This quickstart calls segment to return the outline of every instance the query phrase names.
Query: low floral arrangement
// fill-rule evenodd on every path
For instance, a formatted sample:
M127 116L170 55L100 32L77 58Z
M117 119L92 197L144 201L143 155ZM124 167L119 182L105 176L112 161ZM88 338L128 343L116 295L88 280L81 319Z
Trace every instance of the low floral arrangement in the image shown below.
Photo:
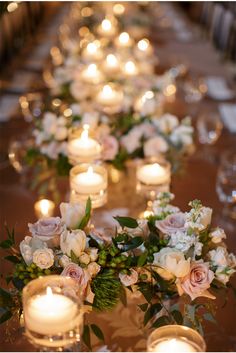
M193 128L191 125L191 120L188 116L180 121L177 117L168 113L164 114L160 117L142 116L129 113L115 117L112 121L106 116L95 112L85 113L81 112L81 108L77 103L71 106L72 115L67 118L61 115L59 116L51 112L45 112L41 120L37 120L35 128L33 132L35 142L32 148L27 151L27 161L31 166L35 167L35 178L41 188L43 193L48 189L48 183L53 181L52 174L55 178L68 175L71 168L68 157L67 147L69 135L71 128L81 128L87 123L102 147L102 160L113 165L116 169L120 170L124 169L127 161L156 156L163 155L171 162L173 172L179 169L184 156L189 155L193 150Z
M226 292L230 288L229 279L235 271L236 263L235 255L228 252L224 241L226 237L223 229L211 227L212 208L204 207L198 199L190 202L190 212L181 212L179 208L170 204L174 194L161 192L153 205L153 214L146 219L138 219L116 216L117 226L105 240L104 235L89 225L91 203L89 199L86 205L62 203L60 207L61 217L55 217L40 219L35 224L29 224L29 233L20 244L19 249L15 246L14 231L8 231L8 237L0 245L8 254L5 259L14 263L13 273L6 278L8 285L14 285L8 290L0 288L1 310L0 323L8 320L15 314L21 312L21 291L28 282L37 277L58 274L74 278L84 290L85 304L93 309L103 311L113 309L120 300L125 304L127 292L138 293L143 297L143 302L138 308L144 312L144 325L155 327L174 323L188 325L202 331L201 319L212 320L210 302L198 299L203 296L214 300L219 290ZM172 305L166 305L166 300L174 299Z

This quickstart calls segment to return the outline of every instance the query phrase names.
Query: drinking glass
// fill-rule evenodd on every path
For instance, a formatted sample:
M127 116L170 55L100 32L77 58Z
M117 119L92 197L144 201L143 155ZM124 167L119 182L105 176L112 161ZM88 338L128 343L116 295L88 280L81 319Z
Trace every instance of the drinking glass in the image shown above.
M210 112L206 112L199 116L199 117L197 121L197 126L199 141L201 144L212 145L216 143L220 136L222 131L223 125L218 114Z
M223 211L225 215L229 216L234 219L236 219L236 153L231 151L226 151L222 156L221 162L217 174L216 185L216 189L220 202L224 203L224 207Z

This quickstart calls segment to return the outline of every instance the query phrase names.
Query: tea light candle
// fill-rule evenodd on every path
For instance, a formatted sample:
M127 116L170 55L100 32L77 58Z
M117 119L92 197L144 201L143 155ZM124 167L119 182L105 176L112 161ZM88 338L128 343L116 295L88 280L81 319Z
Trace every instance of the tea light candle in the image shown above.
M69 331L69 330L74 328L74 321L71 319L76 316L77 310L77 304L68 297L61 294L52 293L51 287L47 287L46 294L36 295L34 296L28 301L26 309L24 311L25 322L28 329L36 333L47 335L51 335Z
M87 44L87 46L84 50L82 54L82 55L85 59L94 60L99 60L103 58L103 54L102 51L99 46L99 42L97 41L95 42L91 42Z
M98 69L96 64L93 63L89 65L88 64L87 68L82 71L81 75L84 82L91 83L97 83L101 82L102 78L102 74L101 73Z
M98 193L105 188L106 188L106 183L102 175L99 174L93 171L93 167L91 165L86 172L83 172L74 177L73 183L73 187L75 191L81 194L94 194Z
M50 217L53 215L55 207L55 205L53 201L46 199L42 199L38 201L37 201L34 206L35 212L37 217L39 218L46 217Z
M151 164L147 164L140 167L137 171L137 179L141 182L148 185L158 185L166 183L169 183L170 179L170 175L168 171L158 163L155 163Z
M98 93L96 97L96 101L104 106L111 106L118 105L122 102L123 98L123 94L122 91L120 91L113 89L111 84L108 84L103 86L102 90Z
M176 353L193 352L197 352L197 350L189 343L183 340L176 338L171 338L173 339L166 340L159 343L154 347L153 351L156 352L171 353L169 352Z
M101 36L102 35L106 37L110 37L113 36L116 32L116 28L114 24L112 21L106 18L102 21L102 22L100 26L98 28L98 32Z
M130 35L126 32L122 32L116 40L115 42L117 46L126 48L131 46L133 43L132 38L131 40Z
M125 74L129 76L133 76L137 74L138 72L137 66L133 61L129 61L125 63L124 68L124 70L123 68Z
M115 73L119 71L119 62L116 56L112 54L108 54L104 63L104 70L108 73Z
M137 44L137 47L140 55L150 55L152 52L152 48L148 39L144 38L145 39L141 39Z
M100 156L101 151L101 147L99 143L95 140L89 137L89 125L85 124L83 127L83 130L80 137L78 138L73 139L68 142L68 151L69 159L71 156L71 158L79 161L79 160L84 162L87 161L91 161L99 158Z

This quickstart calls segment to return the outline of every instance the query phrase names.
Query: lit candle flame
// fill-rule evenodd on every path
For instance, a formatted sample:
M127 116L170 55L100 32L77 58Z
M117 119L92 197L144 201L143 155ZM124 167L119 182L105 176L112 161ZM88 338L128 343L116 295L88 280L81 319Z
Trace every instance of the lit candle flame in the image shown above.
M149 40L147 39L143 39L139 41L138 44L138 48L142 51L146 51L148 49L149 45Z
M112 54L108 54L110 55L107 55L106 59L107 63L111 66L115 66L117 63L118 62L116 56Z
M81 134L81 138L85 143L88 139L89 131L89 126L88 124L84 124L83 127L83 132Z
M46 290L46 295L50 298L54 297L53 296L52 289L49 287L47 287Z
M98 47L97 46L95 43L89 43L87 46L87 51L92 54L96 53Z
M129 61L125 63L125 71L128 73L132 74L136 72L136 66L134 62L133 61Z
M112 89L110 85L106 85L104 86L102 91L104 95L111 95L112 93Z
M87 172L87 173L90 178L93 174L93 167L91 166L89 166Z
M103 30L105 31L109 31L111 29L112 25L110 20L106 19L103 20L101 25Z
M119 39L120 43L125 44L127 44L129 41L130 37L128 33L126 32L122 32L119 37Z

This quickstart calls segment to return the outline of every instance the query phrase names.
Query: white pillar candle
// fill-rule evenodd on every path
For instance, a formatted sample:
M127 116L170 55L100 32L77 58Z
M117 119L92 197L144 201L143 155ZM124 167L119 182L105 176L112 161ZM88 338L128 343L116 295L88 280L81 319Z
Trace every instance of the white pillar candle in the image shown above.
M117 46L127 48L125 47L130 47L133 43L132 39L131 39L129 34L126 32L122 32L116 40L115 42Z
M96 98L97 102L105 106L110 106L119 105L122 101L123 97L123 93L112 88L113 87L109 84L103 86L102 90L98 93Z
M123 68L125 74L129 76L133 76L137 74L138 73L138 69L136 64L133 61L129 60L131 61L127 61L124 66L124 70Z
M137 171L137 179L141 182L148 185L157 185L167 183L170 181L170 176L168 171L158 163L153 163L155 164L147 164L143 166L140 167Z
M95 140L89 137L89 125L85 124L83 128L83 132L82 132L80 137L78 138L73 139L68 142L68 154L75 157L82 157L82 158L86 157L90 158L94 157L94 159L99 157L99 156L101 152L101 147L99 143Z
M54 294L49 286L46 293L47 294L37 295L33 296L28 302L26 307L24 311L25 322L28 330L30 330L36 333L47 335L54 335L68 331L74 329L75 325L75 319L77 315L78 309L77 304L67 297L63 295L59 294Z
M178 338L171 338L173 339L164 340L153 347L152 351L154 352L173 353L195 352L199 351L190 343L190 342L182 340Z
M84 194L94 194L99 193L103 190L106 189L107 185L106 181L103 177L103 176L93 171L93 167L91 165L86 172L84 172L80 173L74 177L73 178L72 182L73 186L73 188L77 193Z
M49 217L53 216L54 211L55 207L55 205L53 201L46 199L42 199L38 201L37 201L34 206L35 212L37 217L41 218L42 217Z
M87 68L83 70L81 74L83 81L89 83L97 83L101 82L102 78L102 74L101 73L98 69L96 64L92 63L86 67Z

